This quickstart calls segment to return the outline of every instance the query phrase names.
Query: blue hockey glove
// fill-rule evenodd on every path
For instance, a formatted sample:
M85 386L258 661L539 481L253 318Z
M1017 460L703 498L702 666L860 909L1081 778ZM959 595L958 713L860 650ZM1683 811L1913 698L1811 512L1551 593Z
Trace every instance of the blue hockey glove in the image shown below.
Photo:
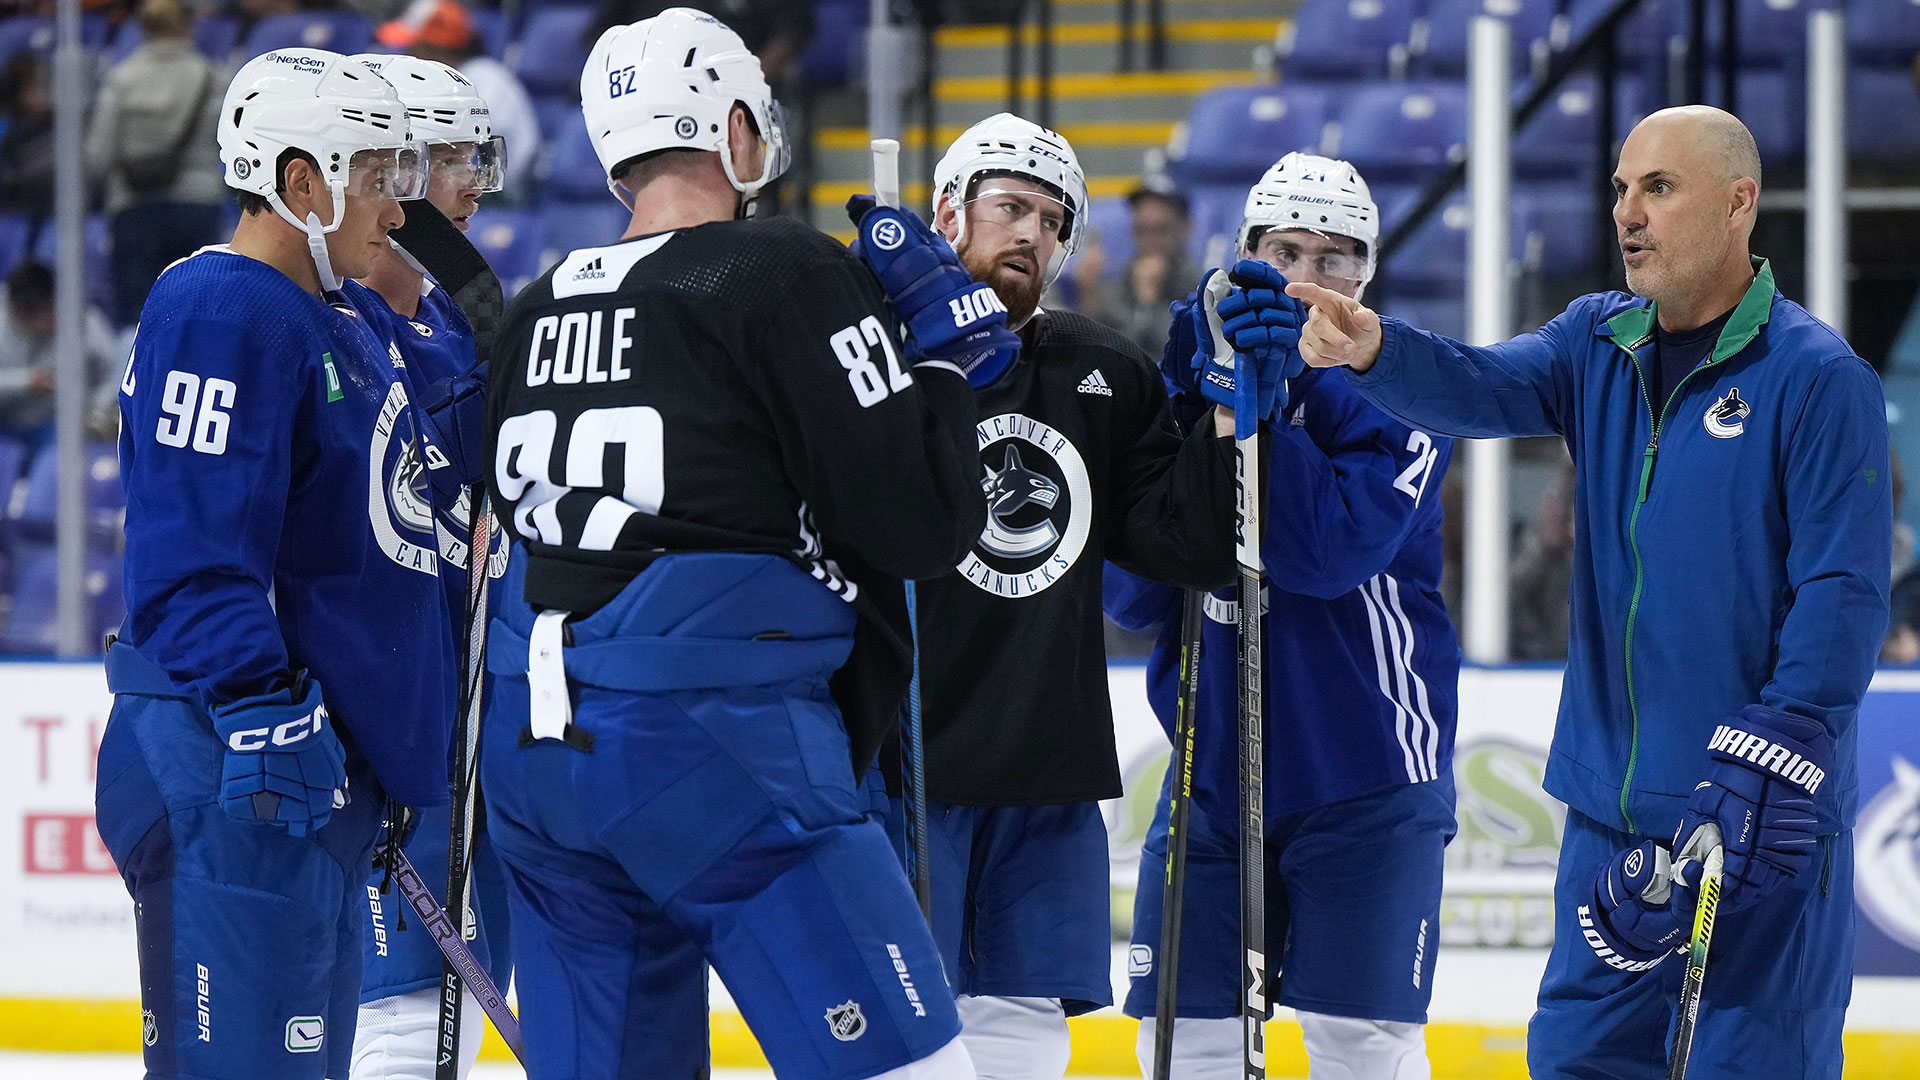
M215 729L224 744L220 805L229 818L283 827L297 838L325 825L333 810L346 804L348 782L343 748L331 727L318 682L305 679L297 691L281 690L212 708Z
M1734 911L1754 903L1809 864L1819 833L1812 797L1828 776L1832 755L1832 738L1820 723L1755 704L1728 723L1718 726L1709 742L1709 762L1705 779L1695 787L1676 834L1674 851L1683 884L1696 888L1711 839L1702 826L1717 824L1725 855L1722 911Z
M1620 971L1636 973L1651 969L1685 945L1686 920L1672 902L1674 895L1671 858L1666 848L1650 839L1610 859L1596 878L1591 902L1580 905L1576 913L1583 938L1601 961Z
M483 395L484 379L476 373L436 380L422 389L418 413L422 423L422 462L437 504L447 509L455 506L463 486L482 479L486 470L486 415Z
M1271 379L1284 386L1284 381L1304 372L1305 365L1297 349L1307 312L1304 304L1284 293L1288 281L1276 268L1261 260L1241 260L1229 272L1229 281L1239 288L1221 299L1218 305L1223 331L1237 353L1252 356L1258 366L1263 384Z
M851 250L870 267L906 326L911 339L909 361L936 360L958 365L975 388L989 385L1010 367L1020 346L1019 338L1007 328L1007 310L989 285L973 280L950 244L909 210L878 206L871 195L857 195L848 200L847 211L859 230Z
M1205 413L1210 403L1199 393L1195 378L1194 358L1197 351L1196 311L1200 305L1197 289L1183 300L1172 302L1169 307L1170 321L1168 338L1159 365L1176 421L1182 431L1190 431ZM1204 326L1204 314L1197 321Z
M1226 335L1219 305L1235 293L1228 275L1216 269L1207 271L1198 290L1199 300L1193 312L1194 334L1197 346L1192 362L1198 391L1205 399L1235 411L1235 438L1249 438L1260 420L1278 415L1283 384L1277 379L1262 379L1262 366L1253 356L1239 355Z

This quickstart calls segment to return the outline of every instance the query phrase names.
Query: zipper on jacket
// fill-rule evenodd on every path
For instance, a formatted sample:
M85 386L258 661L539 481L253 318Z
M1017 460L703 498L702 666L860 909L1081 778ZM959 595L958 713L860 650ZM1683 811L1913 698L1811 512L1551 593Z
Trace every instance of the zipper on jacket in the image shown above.
M1637 496L1630 520L1629 537L1635 560L1635 577L1625 635L1625 671L1630 712L1631 730L1629 757L1623 779L1619 805L1626 832L1632 834L1638 832L1628 808L1632 780L1636 770L1639 738L1639 720L1633 674L1633 640L1638 608L1644 584L1644 561L1637 539L1637 525L1641 507L1648 498L1661 435L1672 406L1693 374L1717 365L1722 361L1713 359L1690 370L1676 383L1659 413L1654 413L1643 370L1636 354L1631 350L1626 350L1633 364L1643 400L1647 404L1652 425L1650 442L1645 446Z

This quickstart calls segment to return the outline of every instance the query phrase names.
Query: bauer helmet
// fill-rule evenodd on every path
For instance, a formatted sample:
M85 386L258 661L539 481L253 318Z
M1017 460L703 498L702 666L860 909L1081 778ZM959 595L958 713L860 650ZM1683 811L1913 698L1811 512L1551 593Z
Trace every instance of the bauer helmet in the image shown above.
M218 142L227 186L264 197L276 214L305 233L324 290L339 288L326 252L325 235L340 228L348 193L413 200L425 194L428 165L424 145L410 141L406 112L394 87L359 61L324 50L292 48L270 51L246 63L236 73L224 97L218 128ZM317 211L309 211L305 222L295 218L279 194L280 155L291 148L311 156L332 196L332 220L322 224ZM370 164L355 158L366 152L393 152L395 162Z
M592 48L581 76L582 108L589 137L614 196L627 204L611 174L618 165L638 156L676 149L718 152L728 180L741 195L741 212L748 213L760 189L783 173L791 159L783 117L756 56L747 49L737 33L710 15L687 8L670 8L653 17L606 30ZM747 109L767 150L760 177L736 177L728 146L729 117L736 102Z
M995 176L1009 176L1034 182L1047 189L1066 211L1058 244L1049 262L1045 283L1051 286L1081 238L1077 227L1087 202L1086 177L1068 141L1057 133L1005 111L989 117L970 127L951 145L936 166L931 204L936 218L943 200L953 203L959 224L955 245L964 237L965 215L960 208L979 196L976 181Z
M459 70L440 62L408 55L367 53L352 56L388 81L398 93L407 111L412 138L436 146L473 145L471 181L457 186L495 193L504 186L507 160L503 136L493 132L488 105L473 85ZM443 168L443 152L434 154L433 172Z
M1278 160L1249 191L1238 236L1239 253L1250 254L1262 233L1270 229L1302 229L1356 240L1365 265L1360 284L1369 283L1375 271L1380 216L1365 181L1351 163L1295 150Z

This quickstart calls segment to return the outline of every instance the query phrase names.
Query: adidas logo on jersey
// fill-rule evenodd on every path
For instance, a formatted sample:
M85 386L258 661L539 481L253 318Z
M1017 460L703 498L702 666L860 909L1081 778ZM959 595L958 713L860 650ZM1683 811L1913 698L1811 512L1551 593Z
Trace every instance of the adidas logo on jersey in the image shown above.
M1078 384L1077 389L1079 393L1111 397L1114 393L1100 370L1096 368Z
M606 277L602 257L596 257L574 273L571 280L578 281L601 279Z

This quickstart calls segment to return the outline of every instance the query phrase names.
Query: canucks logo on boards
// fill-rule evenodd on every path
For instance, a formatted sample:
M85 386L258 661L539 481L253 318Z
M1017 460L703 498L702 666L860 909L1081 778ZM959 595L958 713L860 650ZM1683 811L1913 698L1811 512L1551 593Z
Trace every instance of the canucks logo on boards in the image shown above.
M1714 438L1729 439L1742 435L1744 419L1751 413L1751 407L1740 396L1737 386L1713 403L1702 418L1706 429Z
M1898 753L1891 757L1892 781L1861 806L1854 834L1856 900L1870 923L1887 937L1913 951L1920 952L1920 769Z
M1066 436L1048 425L1019 413L1006 413L979 421L975 430L985 469L983 480L989 511L987 524L979 541L957 568L975 587L1014 600L1044 591L1071 569L1084 551L1092 522L1091 484L1083 458Z

